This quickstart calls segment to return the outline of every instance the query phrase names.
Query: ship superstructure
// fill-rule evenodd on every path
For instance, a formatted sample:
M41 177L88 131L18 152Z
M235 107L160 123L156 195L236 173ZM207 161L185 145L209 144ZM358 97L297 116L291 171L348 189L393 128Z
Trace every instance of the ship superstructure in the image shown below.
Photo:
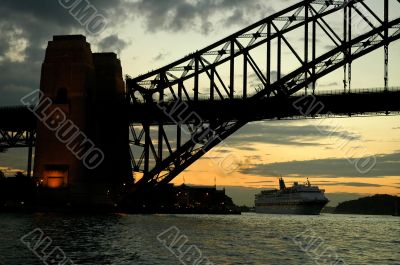
M279 190L265 190L255 196L255 211L258 213L285 214L302 214L319 215L322 209L329 201L325 196L325 190L321 189L317 186L312 186L308 178L305 184L300 184L296 181L292 187L287 187L282 176L279 180Z

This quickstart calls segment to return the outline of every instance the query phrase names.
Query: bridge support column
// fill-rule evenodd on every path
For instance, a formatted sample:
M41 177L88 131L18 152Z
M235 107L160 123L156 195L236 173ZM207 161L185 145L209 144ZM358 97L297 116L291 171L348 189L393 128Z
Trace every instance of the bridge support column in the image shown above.
M388 42L389 34L388 22L389 20L389 2L390 1L386 0L384 2L384 23L386 28L385 29L385 34L384 57L384 81L385 91L388 91L389 83L388 85L389 75L388 63L389 57L389 40Z
M127 147L129 137L127 121L124 114L124 86L120 62L114 53L92 54L89 44L84 36L76 35L74 36L56 36L49 42L42 68L41 82L42 102L46 99L52 102L48 107L42 110L45 118L38 121L35 153L34 174L41 186L41 202L58 206L69 205L80 207L104 206L112 208L123 189L133 181L130 165L129 151ZM57 119L52 116L55 110L61 111L65 118L59 127L64 129L51 130L47 121ZM89 161L95 157L100 161L93 164ZM98 156L92 157L93 151Z
M29 134L28 137L29 145L28 149L28 153L27 170L27 177L29 177L30 178L32 174L32 164L33 146L33 132L31 131L27 133Z

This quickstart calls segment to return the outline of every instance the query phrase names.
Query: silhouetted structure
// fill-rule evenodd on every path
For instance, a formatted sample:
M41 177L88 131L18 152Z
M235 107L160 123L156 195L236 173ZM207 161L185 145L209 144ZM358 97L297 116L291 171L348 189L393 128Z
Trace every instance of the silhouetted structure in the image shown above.
M328 108L333 106L337 109L349 109L348 116L352 112L350 106L357 105L354 109L363 110L362 95L356 101L352 94L352 62L357 59L384 46L384 94L388 91L388 45L400 38L400 18L389 15L389 3L399 7L400 2L393 0L383 1L383 12L377 13L370 2L362 1L309 1L304 0L257 22L231 35L170 64L140 76L126 80L132 106L138 105L143 102L151 114L156 112L152 119L146 117L141 123L140 128L136 123L132 128L140 137L135 137L134 146L142 151L142 155L133 158L134 171L144 174L136 185L155 186L167 184L206 153L249 122L264 118L279 118L297 115L312 116L325 102L320 102L313 97L309 97L311 109L294 103L292 96L301 91L305 94L314 94L318 79L342 67L344 71L342 96L324 98L328 101L334 99L335 103L326 105L325 111L335 111ZM165 134L165 123L167 119L174 121L176 139L173 146L171 137ZM332 43L332 48L321 52L320 37ZM375 100L371 96L367 108L376 109ZM300 32L304 33L302 40L292 40ZM186 124L193 126L185 132L182 128ZM157 142L158 150L152 150L153 144ZM294 58L288 66L286 58ZM360 23L365 23L365 29L361 30ZM340 18L332 22L332 16ZM286 70L291 68L297 63L293 70ZM399 109L398 101L394 105ZM380 111L388 113L389 109Z
M48 202L61 204L65 203L78 206L93 205L103 205L112 206L125 185L130 185L133 181L130 169L129 154L126 146L129 138L126 119L123 118L124 86L120 62L113 53L92 53L85 37L80 35L72 36L56 36L49 42L44 63L42 67L41 86L43 97L39 102L39 106L44 105L48 98L52 100L52 104L42 112L47 119L37 123L37 134L35 154L34 174L41 189L40 200L44 205ZM47 120L53 119L52 114L56 109L61 110L66 120L56 132L50 129ZM88 168L89 156L91 148L96 148L104 154L104 161L96 168Z
M5 209L9 211L19 211L24 210L31 211L35 202L36 184L33 178L30 178L22 174L22 172L18 172L14 177L2 177L2 173L0 170L0 210Z
M233 203L232 199L225 194L225 189L221 190L217 190L216 187L192 186L183 185L178 186L170 185L161 186L147 191L141 190L128 196L126 203L123 207L125 211L137 213L159 213L192 214L240 214L240 208Z
M399 215L400 209L400 197L396 196L386 195L375 195L373 196L360 198L356 200L353 200L340 203L335 209L334 213L341 214L355 214L378 215Z
M400 3L394 0L384 0L383 12L377 13L365 1L309 1L304 0L257 22L209 46L161 68L135 78L126 78L126 101L124 101L120 62L114 54L92 54L89 45L83 36L56 36L47 49L42 75L42 91L70 118L105 154L105 162L94 170L86 170L81 161L74 156L47 131L42 123L35 129L36 117L25 108L8 108L0 110L0 148L36 146L35 175L45 188L56 188L61 200L74 201L79 204L92 202L109 205L117 201L121 192L133 191L144 196L154 188L162 189L178 175L209 151L249 122L254 120L311 117L323 115L350 115L371 112L388 113L400 110L400 93L398 89L390 90L388 83L388 45L400 38L400 19L389 15L389 3L396 5ZM384 48L384 87L382 91L354 93L352 86L352 62L357 59L382 47ZM316 80L342 67L344 73L343 90L337 95L315 95ZM291 54L299 62L296 68L283 74L283 53ZM289 40L292 33L296 35L299 30L304 31L301 45L302 55ZM324 38L332 42L332 50L319 49L318 38ZM367 27L364 32L354 32L356 14ZM126 188L132 181L131 168L140 179L131 191ZM336 15L344 17L333 25L327 23L329 18ZM131 133L131 140L125 131L129 124ZM257 85L251 84L250 76L255 77ZM125 151L129 143L130 153ZM263 49L259 54L257 48ZM301 93L310 97L302 97Z

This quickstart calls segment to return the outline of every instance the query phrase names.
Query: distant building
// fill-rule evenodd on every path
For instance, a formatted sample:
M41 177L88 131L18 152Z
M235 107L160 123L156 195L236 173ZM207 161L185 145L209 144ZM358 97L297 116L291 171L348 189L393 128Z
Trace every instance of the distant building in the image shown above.
M184 184L183 185L176 187L176 194L177 200L175 205L179 208L196 209L224 208L227 205L233 205L232 201L225 193L225 189L221 190L217 190L216 187L192 186L188 186Z
M0 170L0 210L6 209L9 210L31 210L33 205L35 201L35 183L33 179L26 176L19 172L13 177L2 177L1 174L2 172Z
M233 203L232 199L225 194L225 189L219 190L216 187L192 186L185 185L177 186L170 184L163 187L137 194L136 197L132 199L131 204L127 205L127 209L133 212L156 213L164 213L207 214L229 214L240 213L240 209Z

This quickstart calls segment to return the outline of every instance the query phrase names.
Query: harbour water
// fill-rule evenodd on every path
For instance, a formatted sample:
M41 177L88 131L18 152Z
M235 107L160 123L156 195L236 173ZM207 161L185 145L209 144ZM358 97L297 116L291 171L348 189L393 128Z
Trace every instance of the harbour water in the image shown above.
M45 264L46 260L45 255L57 246L73 264L127 264L156 265L195 264L187 257L177 255L190 247L201 253L202 264L233 264L266 264L270 265L313 264L374 264L391 265L400 264L400 218L389 216L367 216L323 214L315 216L266 215L250 213L236 216L210 215L128 215L121 214L109 215L27 214L18 214L0 213L0 264L8 265ZM30 238L20 239L33 231L42 231L51 244L41 255L39 247L36 251L26 242ZM171 235L177 235L188 241L184 244L178 243L170 247Z

